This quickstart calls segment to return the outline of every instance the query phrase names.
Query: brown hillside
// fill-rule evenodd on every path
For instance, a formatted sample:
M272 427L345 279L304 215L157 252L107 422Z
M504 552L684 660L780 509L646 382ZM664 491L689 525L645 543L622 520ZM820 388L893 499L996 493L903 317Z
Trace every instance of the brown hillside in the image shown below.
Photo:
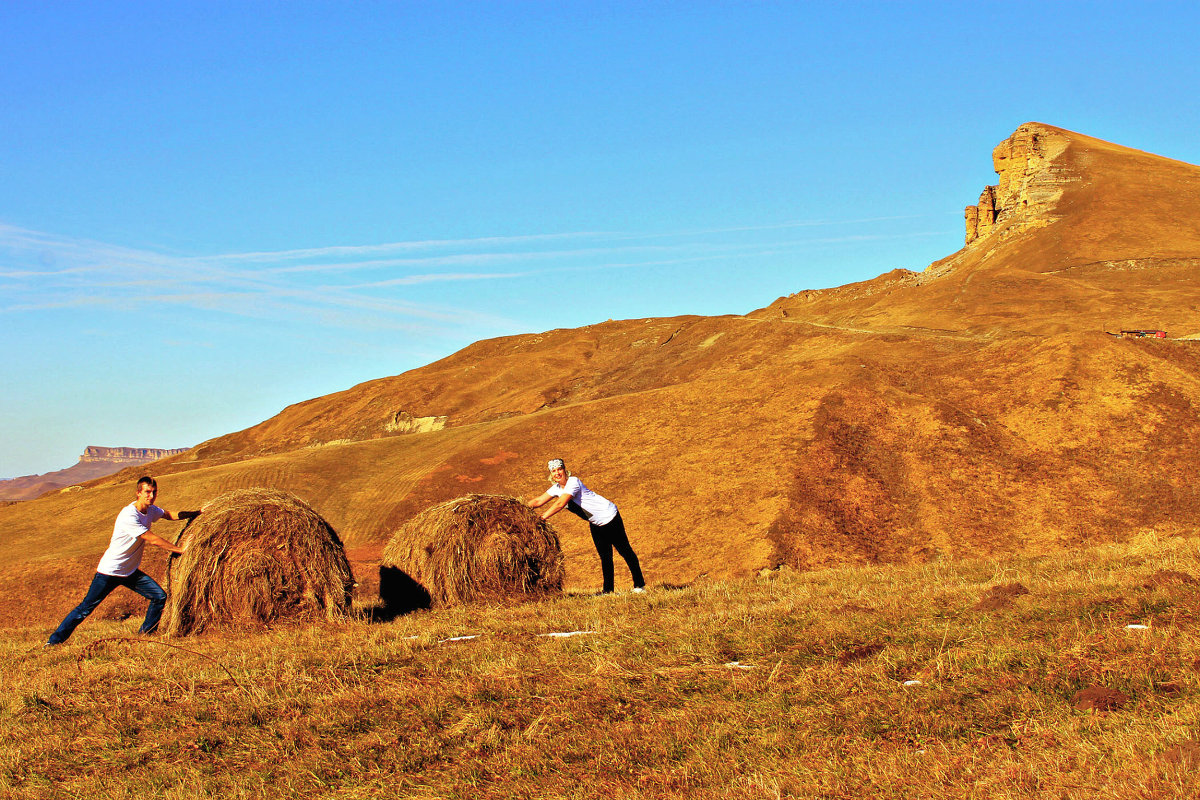
M1000 179L967 214L970 245L919 273L898 271L836 289L799 292L745 316L632 320L483 341L434 364L290 407L266 422L157 463L162 505L185 509L232 487L272 486L298 494L322 514L361 558L370 559L398 526L423 508L469 493L533 495L543 491L545 458L560 454L589 485L619 503L649 582L691 582L701 575L735 575L785 562L805 568L844 562L895 562L1057 548L1125 536L1144 529L1191 533L1200 508L1200 427L1200 343L1182 338L1200 334L1200 230L1193 213L1200 201L1200 168L1031 122L1020 128L993 153ZM66 595L17 612L0 596L0 622L52 621L76 602L120 506L132 499L131 473L0 512L0 547L33 581L60 582L66 558L81 574ZM561 523L568 589L595 589L600 575L585 524L569 518ZM1171 340L1120 339L1104 331L1161 327Z

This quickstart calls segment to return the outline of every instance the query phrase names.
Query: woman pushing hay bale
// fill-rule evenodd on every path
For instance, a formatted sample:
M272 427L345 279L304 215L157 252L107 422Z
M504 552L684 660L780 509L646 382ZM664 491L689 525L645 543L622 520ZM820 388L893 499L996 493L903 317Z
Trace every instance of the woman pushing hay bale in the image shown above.
M177 544L187 549L168 566L169 608L168 635L188 635L223 626L259 626L277 622L339 617L349 612L354 578L341 542L335 531L316 511L294 495L280 490L258 488L233 490L217 497L180 532Z
M565 570L560 542L553 528L515 497L472 494L434 506L413 517L394 534L383 550L380 572L380 596L389 611L400 613L416 608L476 601L502 601L562 592Z

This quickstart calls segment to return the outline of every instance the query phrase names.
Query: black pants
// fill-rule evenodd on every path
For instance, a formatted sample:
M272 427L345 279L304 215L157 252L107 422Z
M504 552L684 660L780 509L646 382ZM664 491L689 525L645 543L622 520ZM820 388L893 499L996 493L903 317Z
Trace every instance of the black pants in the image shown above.
M643 587L645 582L640 567L638 559L629 542L622 518L619 513L608 523L601 526L589 523L592 538L601 562L604 592L609 593L614 590L614 564L612 552L614 548L622 556L631 572L634 587Z

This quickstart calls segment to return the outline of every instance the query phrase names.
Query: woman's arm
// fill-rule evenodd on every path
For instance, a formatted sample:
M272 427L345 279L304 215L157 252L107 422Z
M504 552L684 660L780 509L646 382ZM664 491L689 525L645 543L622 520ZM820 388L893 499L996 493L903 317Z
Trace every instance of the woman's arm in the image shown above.
M538 508L554 498L555 497L548 492L535 499L526 503L529 508Z
M541 516L541 520L547 520L567 506L573 496L568 493L564 493L558 496L550 506Z

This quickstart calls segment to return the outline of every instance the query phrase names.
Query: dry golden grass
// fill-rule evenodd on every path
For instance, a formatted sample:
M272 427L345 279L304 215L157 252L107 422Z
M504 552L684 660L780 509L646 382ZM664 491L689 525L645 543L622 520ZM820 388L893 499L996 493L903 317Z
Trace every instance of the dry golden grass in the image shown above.
M59 649L39 650L44 630L10 631L0 643L0 790L15 798L469 797L823 798L1171 798L1197 796L1200 713L1200 540L1143 535L1124 545L1026 559L774 573L769 578L654 589L645 595L575 596L509 608L464 605L410 615L384 625L358 620L237 637L129 641L134 624L95 623ZM1079 711L1074 696L1091 685L1121 691L1129 701L1109 711ZM988 610L975 610L983 598L1003 598Z

